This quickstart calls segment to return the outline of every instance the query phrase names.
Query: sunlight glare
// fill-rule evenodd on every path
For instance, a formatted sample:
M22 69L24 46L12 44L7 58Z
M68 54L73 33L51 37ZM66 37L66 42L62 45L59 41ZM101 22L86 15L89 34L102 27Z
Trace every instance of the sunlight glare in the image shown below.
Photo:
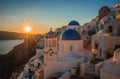
M26 26L25 28L25 32L30 32L31 30L30 26Z

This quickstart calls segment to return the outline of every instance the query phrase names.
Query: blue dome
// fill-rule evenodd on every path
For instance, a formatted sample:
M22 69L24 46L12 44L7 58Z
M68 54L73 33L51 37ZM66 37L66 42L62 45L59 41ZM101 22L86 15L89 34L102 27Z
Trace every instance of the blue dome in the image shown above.
M81 38L80 33L73 29L69 29L65 31L62 35L61 40L80 40Z
M76 21L72 21L67 25L70 26L79 26L79 23Z

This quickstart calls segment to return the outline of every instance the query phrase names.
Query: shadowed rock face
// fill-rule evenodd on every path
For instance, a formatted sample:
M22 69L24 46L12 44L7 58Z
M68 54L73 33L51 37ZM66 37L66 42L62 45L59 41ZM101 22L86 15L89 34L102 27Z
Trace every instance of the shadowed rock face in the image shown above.
M35 55L36 43L35 41L31 39L30 41L29 39L27 46L29 47L26 47L26 42L23 43L15 47L13 47L15 48L8 53L9 54L4 55L0 55L0 79L9 79L9 78L11 75L11 73L19 69L21 65L23 65L28 62L28 61L31 57Z

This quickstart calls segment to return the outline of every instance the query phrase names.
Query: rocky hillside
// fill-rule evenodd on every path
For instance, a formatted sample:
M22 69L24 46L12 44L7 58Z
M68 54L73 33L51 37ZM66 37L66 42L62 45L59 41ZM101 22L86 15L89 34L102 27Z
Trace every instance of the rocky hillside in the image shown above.
M29 36L28 38L30 38L28 40L21 44L15 47L13 47L15 48L8 53L9 54L4 55L0 55L0 79L9 79L9 78L11 75L11 73L17 70L22 66L24 66L25 62L26 64L30 58L35 55L36 44L36 40L34 40L35 38L33 40L33 36Z

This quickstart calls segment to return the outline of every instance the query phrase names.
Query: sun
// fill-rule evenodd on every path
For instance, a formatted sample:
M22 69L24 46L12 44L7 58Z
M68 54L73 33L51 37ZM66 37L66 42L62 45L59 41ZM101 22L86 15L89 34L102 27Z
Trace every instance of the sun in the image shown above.
M31 30L30 26L26 26L25 28L25 32L27 32L27 33L31 31Z

